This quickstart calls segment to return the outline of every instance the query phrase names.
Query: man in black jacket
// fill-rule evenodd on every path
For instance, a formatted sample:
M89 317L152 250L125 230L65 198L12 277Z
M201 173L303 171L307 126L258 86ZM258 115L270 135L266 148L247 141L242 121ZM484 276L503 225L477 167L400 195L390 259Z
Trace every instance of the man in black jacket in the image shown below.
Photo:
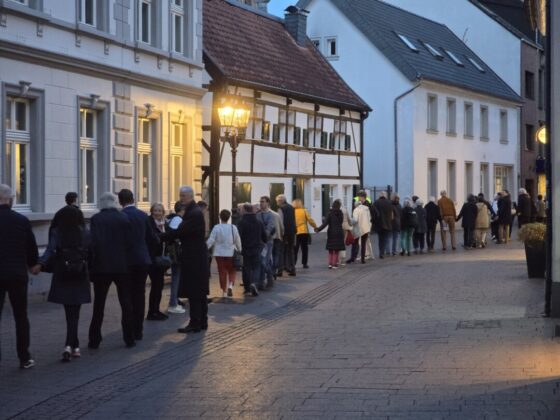
M382 260L387 249L387 242L391 234L392 228L392 222L394 215L394 211L393 206L387 198L386 193L382 191L379 198L375 201L374 206L378 214L376 228L379 240L379 255Z
M424 208L426 212L427 236L427 246L428 252L434 252L434 247L437 224L442 222L442 218L440 212L439 206L436 204L436 200L434 196L431 196L428 203Z
M258 220L251 204L243 204L243 212L241 220L238 225L239 232L242 246L243 262L243 282L246 295L258 296L258 288L260 277L260 259L261 253L267 241L267 235L263 224Z
M90 220L91 238L91 261L90 266L91 278L94 289L94 299L93 314L89 330L89 348L97 349L102 341L101 329L103 320L106 299L111 283L115 283L122 314L121 322L123 333L123 338L127 347L133 347L135 343L133 310L131 296L129 272L129 261L133 244L132 229L129 219L117 209L117 197L108 191L100 197L99 204L100 212L94 215Z
M282 219L284 225L283 250L283 257L280 261L280 268L279 266L277 276L282 276L283 270L287 271L290 276L296 276L294 248L295 249L296 234L295 211L293 207L287 201L285 195L278 195L276 198L277 205L279 206L278 212Z
M4 300L7 293L11 304L16 327L16 340L17 352L21 369L27 369L33 367L34 363L28 350L30 342L30 328L27 313L28 270L37 264L38 252L35 237L32 231L30 222L27 218L12 210L13 200L13 192L9 186L0 183L0 230L1 234L0 247L0 319Z

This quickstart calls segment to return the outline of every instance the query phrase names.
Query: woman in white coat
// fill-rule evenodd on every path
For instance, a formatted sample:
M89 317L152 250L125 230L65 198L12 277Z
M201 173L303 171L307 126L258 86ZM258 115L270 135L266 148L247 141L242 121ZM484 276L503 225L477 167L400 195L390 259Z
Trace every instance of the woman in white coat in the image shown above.
M242 249L240 236L236 226L228 224L231 215L231 211L223 209L219 214L221 224L215 225L207 241L207 245L209 249L213 249L213 255L216 260L218 268L220 285L223 293L222 297L233 298L233 288L236 278L236 269L233 262L234 251L241 252Z
M355 207L353 211L352 219L354 220L353 234L354 238L354 242L352 246L352 252L351 259L347 261L352 264L356 259L358 255L358 249L360 249L361 255L361 263L364 264L365 260L368 237L372 227L371 220L371 214L368 206L359 201L355 203Z

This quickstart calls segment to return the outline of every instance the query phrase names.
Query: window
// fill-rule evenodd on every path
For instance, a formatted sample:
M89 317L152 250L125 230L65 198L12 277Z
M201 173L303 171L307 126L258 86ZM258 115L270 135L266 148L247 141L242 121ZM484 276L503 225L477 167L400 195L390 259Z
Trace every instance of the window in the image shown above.
M465 188L464 195L466 198L468 194L475 194L473 183L473 163L471 162L465 162Z
M534 135L534 126L529 124L526 124L525 129L525 149L529 151L533 151L534 149L535 142Z
M184 54L184 31L185 13L183 5L183 0L174 0L171 5L171 12L172 34L172 51L180 54Z
M294 143L294 138L296 113L294 111L290 111L286 109L279 109L278 119L279 133L279 143L288 143L286 144Z
M445 50L445 51L450 58L451 58L453 62L459 66L463 67L464 65L455 54L448 50Z
M275 143L279 144L280 142L280 128L278 124L273 124L272 138L272 142Z
M97 198L97 176L98 172L97 167L98 144L97 125L97 111L85 108L80 108L80 120L79 124L80 128L80 132L79 171L79 179L80 203L95 205Z
M28 6L29 6L29 0L11 0L14 1L23 5Z
M447 102L447 125L446 130L447 134L454 135L456 134L456 100L448 97Z
M430 159L428 162L428 197L438 197L438 175L437 160Z
M525 97L532 100L534 99L535 95L534 79L534 75L532 72L526 71L525 72L525 78L524 82L525 86Z
M312 39L311 41L316 48L320 50L321 48L321 39L319 38L314 38L316 39Z
M294 145L301 145L301 129L300 127L296 127L294 131L294 139L293 141Z
M79 7L80 22L89 25L96 27L96 0L80 0Z
M467 57L468 59L475 68L479 71L483 73L485 73L485 69L476 61L473 58Z
M171 202L176 202L179 198L179 190L182 185L184 185L184 172L183 170L186 166L185 158L186 158L185 134L186 130L185 125L177 122L171 122L170 161L171 168L170 179L170 189L169 194Z
M512 176L511 178L512 171L512 167L508 166L496 165L494 167L494 183L495 193L502 191L506 189L508 190L512 190Z
M453 200L454 202L456 199L456 162L454 161L448 161L447 164L447 190L449 198Z
M538 107L539 109L543 109L544 105L545 92L544 91L544 74L542 69L539 69L538 76L538 90L537 95L538 93Z
M321 132L320 143L320 147L324 149L327 149L328 147L328 133L326 132Z
M474 123L473 118L473 105L470 103L465 103L464 108L465 121L464 122L464 136L468 138L472 138L473 136L474 129L473 128Z
M271 206L272 210L276 211L278 210L278 206L276 203L276 197L285 193L285 184L283 183L270 183L269 188L269 196L271 200Z
M352 147L352 139L351 135L347 134L345 135L344 150L347 151L351 151Z
M437 95L428 95L427 114L427 130L437 132L438 126L438 116Z
M270 139L270 122L268 121L264 121L262 124L261 139L264 140L269 141Z
M335 120L334 125L334 130L331 149L348 150L346 142L347 142L347 121L339 120Z
M402 42L412 51L415 52L419 52L418 48L405 36L400 34L397 34L397 35Z
M251 196L252 188L252 184L249 182L240 182L237 186L237 201L239 204L246 203L252 203Z
M30 206L30 173L31 169L30 160L31 136L29 121L30 105L28 101L20 98L7 97L5 112L5 127L6 131L5 152L5 164L6 184L10 186L15 193L15 206Z
M138 39L145 43L152 44L152 25L153 15L152 0L139 0L138 7Z
M480 109L480 138L485 140L489 139L489 114L488 107L486 106L481 106Z
M500 141L504 143L508 142L508 114L506 110L500 110Z
M438 50L428 43L424 42L424 45L429 52L435 57L441 60L444 58L443 56Z
M146 118L138 118L137 145L136 180L136 193L138 202L143 203L150 203L152 196L152 154L153 148L153 120Z
M309 147L320 147L322 136L321 134L323 129L323 118L319 116L315 116L309 113L308 118L308 124L307 135L308 137L307 142L307 146L304 142L304 146ZM305 143L305 137L304 140Z
M327 50L327 57L336 57L338 56L338 52L337 39L335 38L329 38L326 40Z
M483 193L486 198L487 199L488 199L490 195L488 185L489 187L489 165L486 163L481 163L480 168L480 180L479 191Z

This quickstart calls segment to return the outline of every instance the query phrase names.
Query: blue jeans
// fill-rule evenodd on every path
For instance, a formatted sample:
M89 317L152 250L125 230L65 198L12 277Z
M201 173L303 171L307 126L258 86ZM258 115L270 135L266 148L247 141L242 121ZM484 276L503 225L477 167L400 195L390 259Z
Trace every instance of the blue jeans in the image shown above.
M261 269L259 281L259 287L264 287L265 283L265 276L267 281L266 284L268 287L272 287L274 279L273 262L272 258L273 254L273 242L269 241L265 246L261 254Z
M255 255L243 255L243 267L242 276L244 288L246 293L250 291L250 286L253 285L256 287L258 287L261 271L261 258L259 253Z
M398 251L399 243L400 231L392 231L391 234L391 241L387 241L387 245L386 250L387 248L387 254L391 253L390 252L389 247L390 249L389 243L391 243L391 252L395 255Z
M274 273L275 273L283 266L283 262L281 260L283 255L282 250L283 252L283 245L284 247L282 240L278 239L274 239L273 241L272 264L272 268Z
M172 280L170 288L170 295L169 306L174 307L178 305L178 292L180 277L180 264L173 264L171 267L171 276Z

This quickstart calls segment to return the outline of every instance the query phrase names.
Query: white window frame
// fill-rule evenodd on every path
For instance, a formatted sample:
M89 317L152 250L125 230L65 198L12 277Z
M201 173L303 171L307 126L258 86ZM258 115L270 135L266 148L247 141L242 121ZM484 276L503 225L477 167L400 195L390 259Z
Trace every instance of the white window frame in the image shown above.
M12 104L10 110L10 125L8 126L6 119L5 133L6 133L4 146L6 151L10 147L10 162L9 166L11 173L9 174L10 186L14 192L15 196L14 201L14 208L24 211L31 211L31 190L30 186L31 156L30 106L29 100L11 96L7 96L4 106L7 108L7 103L9 100ZM25 160L26 164L24 185L25 189L26 202L20 204L17 200L17 180L21 179L21 175L18 176L16 172L16 147L19 145L25 145ZM20 130L15 129L16 125L16 108L15 103L25 103L25 130ZM6 118L5 111L3 117Z
M427 96L427 132L438 132L438 95L430 93Z
M500 109L499 117L500 129L500 142L503 143L508 143L509 136L508 135L509 126L508 115L508 111L505 109Z
M155 120L148 118L138 117L137 122L137 135L136 166L136 192L137 200L140 205L149 206L153 199L154 186L153 183L153 156L154 128ZM145 201L143 192L144 184L143 179L145 175L143 165L143 157L147 155L148 157L148 161L147 188L148 190L147 197ZM145 121L149 122L148 141L144 142L140 141L141 137L144 141L143 134L143 122Z
M502 191L506 189L511 190L513 185L512 173L513 169L511 165L494 165L494 185L495 193ZM504 184L504 179L506 181Z
M181 4L177 5L174 0L170 4L171 16L171 24L172 52L180 54L184 54L185 50L185 22L186 22L184 9L183 0L181 0ZM181 19L180 36L180 49L177 49L176 40L176 17L179 17Z
M457 132L457 102L455 98L447 98L446 105L447 116L446 121L446 134L455 136Z
M447 191L448 195L453 201L457 201L457 162L454 160L447 160ZM452 167L453 171L450 170Z
M481 105L480 108L480 139L483 140L489 140L489 107L485 105Z
M477 61L470 57L467 57L467 58L476 69L482 73L485 73L486 71Z
M464 138L474 138L474 105L470 102L464 102Z
M79 14L80 20L79 18L80 23L90 26L95 27L97 27L97 1L99 0L78 0L80 1L79 5L80 7ZM92 23L90 23L86 22L86 3L89 1L93 2L92 3L93 19Z
M426 48L435 58L440 59L440 60L444 58L442 54L434 47L430 44L426 42L424 42L424 44Z
M79 194L80 203L83 208L88 208L92 209L96 208L98 185L98 152L99 146L97 124L98 119L97 110L80 106L80 126L79 140L80 144L79 173ZM93 151L93 178L92 185L87 185L87 151ZM93 118L92 122L93 126L93 137L87 137L87 114L92 114ZM87 201L87 190L93 190L93 200ZM84 132L80 132L82 127L84 127Z
M321 50L321 46L322 42L321 43L321 38L311 38L311 41L316 48L320 51Z
M138 17L137 21L138 33L138 41L147 44L152 45L152 21L154 17L153 14L153 7L152 0L138 0ZM148 39L147 41L143 39L143 20L142 5L147 3L148 7L148 25L147 29Z
M339 49L338 40L336 36L331 36L326 38L326 46L325 44L326 51L325 56L329 58L338 58L339 56ZM334 41L335 51L334 55L331 52L331 45Z
M448 50L445 50L445 51L455 64L459 66L464 67L464 64L455 54Z
M397 33L396 34L399 38L411 51L415 52L419 52L418 48L405 36L401 34Z
M184 123L175 121L171 122L170 163L170 170L171 170L169 186L170 186L169 193L169 197L171 197L171 204L178 200L178 192L181 185L175 185L176 176L176 171L179 170L179 184L182 184L184 180L184 173L183 169L185 166L186 149L185 142L186 127ZM176 127L180 127L180 134L179 145L175 144L176 137L175 132ZM179 168L176 168L175 163L176 158L180 159Z

